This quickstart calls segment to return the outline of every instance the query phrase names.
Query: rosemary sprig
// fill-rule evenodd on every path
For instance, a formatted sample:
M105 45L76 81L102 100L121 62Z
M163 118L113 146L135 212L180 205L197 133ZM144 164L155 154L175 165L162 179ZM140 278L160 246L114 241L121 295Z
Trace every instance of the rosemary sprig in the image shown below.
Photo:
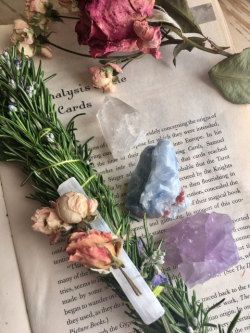
M26 58L23 54L18 58L18 51L14 47L0 56L0 157L2 161L16 162L22 166L26 175L25 181L32 181L34 192L30 197L46 205L58 197L57 189L60 184L73 175L83 187L87 195L98 200L100 213L114 233L125 239L125 249L139 270L143 264L138 249L138 238L130 235L131 218L121 211L109 187L104 184L103 177L95 170L91 161L91 151L88 146L88 141L83 144L79 143L75 136L74 117L65 129L59 120L50 94L45 84L47 80L42 69L41 65L36 69L33 61ZM144 325L130 306L129 313L134 322L135 326L147 333L159 333L163 332L172 333L190 333L194 332L207 333L209 327L218 327L208 321L208 313L221 304L218 303L209 309L205 309L203 304L197 300L195 293L189 297L187 288L181 279L172 280L169 276L170 284L164 287L158 297L165 309L165 316L150 326ZM159 246L149 234L145 223L146 238L144 242L147 255L150 256ZM239 316L239 313L228 327L228 333L232 333ZM128 302L119 287L112 281L113 289ZM222 327L218 326L219 332L224 333Z

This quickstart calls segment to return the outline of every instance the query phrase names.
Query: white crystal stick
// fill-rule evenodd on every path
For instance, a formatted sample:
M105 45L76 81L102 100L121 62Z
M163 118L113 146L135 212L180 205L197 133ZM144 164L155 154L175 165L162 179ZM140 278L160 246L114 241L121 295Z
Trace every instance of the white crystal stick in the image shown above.
M149 325L157 320L164 315L164 310L160 303L139 272L127 254L123 249L120 258L125 266L122 270L116 269L111 269L111 272L119 284L125 294L134 308L145 324ZM85 194L82 188L76 179L73 177L62 183L58 188L58 192L60 196L61 196L68 192L74 192L81 193ZM110 232L111 230L99 214L100 217L91 223L91 227L98 230L106 232ZM129 278L140 292L140 294L135 292L128 280L126 276Z

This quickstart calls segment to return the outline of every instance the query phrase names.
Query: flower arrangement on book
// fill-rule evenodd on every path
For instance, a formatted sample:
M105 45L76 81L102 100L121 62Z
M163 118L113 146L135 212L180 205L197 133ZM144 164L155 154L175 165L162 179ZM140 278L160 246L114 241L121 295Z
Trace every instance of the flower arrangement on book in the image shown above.
M175 45L173 52L175 65L178 54L185 50L190 52L195 48L209 53L222 55L226 58L210 69L209 74L211 80L224 97L231 102L238 104L250 103L249 69L250 57L249 47L237 55L227 51L227 47L218 46L209 38L203 34L200 28L196 23L191 11L188 6L186 0L118 0L114 1L110 0L58 0L59 5L74 13L74 16L62 16L55 10L49 0L26 0L25 19L16 20L11 40L18 48L20 52L23 48L25 54L30 57L36 54L40 54L48 58L52 57L52 46L85 57L92 57L100 60L101 65L90 68L94 87L101 89L105 92L114 92L118 74L132 61L140 58L145 54L150 54L157 59L161 59L161 48L167 45ZM76 30L79 44L89 46L89 54L81 54L52 43L49 39L52 32L51 27L51 22L59 22L63 19L77 19Z
M132 177L127 198L127 212L120 210L110 189L104 182L102 176L93 169L88 142L80 145L75 136L74 118L65 128L58 119L50 94L45 85L46 80L41 65L36 69L33 60L26 57L23 51L18 56L18 50L14 47L0 56L0 136L1 160L16 162L22 166L27 176L24 182L31 180L35 189L30 197L41 202L43 208L37 210L32 217L33 229L50 237L54 243L62 236L66 237L68 243L66 251L69 255L69 260L80 262L85 266L100 273L113 273L103 275L107 282L126 302L136 330L141 330L146 333L159 332L177 332L181 333L200 332L206 333L210 327L217 328L220 333L226 332L222 326L210 322L208 313L223 303L224 299L207 309L196 297L195 292L190 296L184 281L190 286L205 281L238 262L239 256L232 234L232 221L229 216L216 213L191 216L180 222L166 233L165 238L158 244L148 230L147 216L175 216L179 211L187 208L188 204L179 179L178 162L171 142L167 140L160 141L157 145L146 148ZM137 237L132 230L132 223L134 219L132 212L139 217L144 216L144 227L145 237ZM170 261L177 266L183 278L167 276L164 272L164 266ZM232 333L240 315L239 311L227 327L227 333ZM151 168L141 173L146 159Z

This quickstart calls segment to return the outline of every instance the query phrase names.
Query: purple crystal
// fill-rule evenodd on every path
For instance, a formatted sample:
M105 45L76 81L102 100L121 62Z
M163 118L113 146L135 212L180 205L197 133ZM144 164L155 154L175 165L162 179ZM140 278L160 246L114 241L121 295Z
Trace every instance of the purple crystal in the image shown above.
M166 231L165 247L166 255L166 264L177 265L183 279L189 287L193 287L195 284L202 283L238 263L239 257L237 247L232 235L233 227L233 223L231 219L228 215L216 213L200 213L184 219Z

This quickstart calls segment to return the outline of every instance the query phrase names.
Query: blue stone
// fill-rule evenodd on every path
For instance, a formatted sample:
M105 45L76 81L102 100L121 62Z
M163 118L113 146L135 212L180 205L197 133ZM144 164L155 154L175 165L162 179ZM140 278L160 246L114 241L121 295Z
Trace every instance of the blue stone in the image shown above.
M172 144L169 140L160 140L156 146L147 146L141 154L139 162L135 170L132 174L128 187L128 193L126 199L126 207L130 213L138 217L143 217L145 213L148 218L160 217L166 217L175 218L177 214L186 209L189 204L189 200L185 196L179 177L179 164L177 159L175 150Z

